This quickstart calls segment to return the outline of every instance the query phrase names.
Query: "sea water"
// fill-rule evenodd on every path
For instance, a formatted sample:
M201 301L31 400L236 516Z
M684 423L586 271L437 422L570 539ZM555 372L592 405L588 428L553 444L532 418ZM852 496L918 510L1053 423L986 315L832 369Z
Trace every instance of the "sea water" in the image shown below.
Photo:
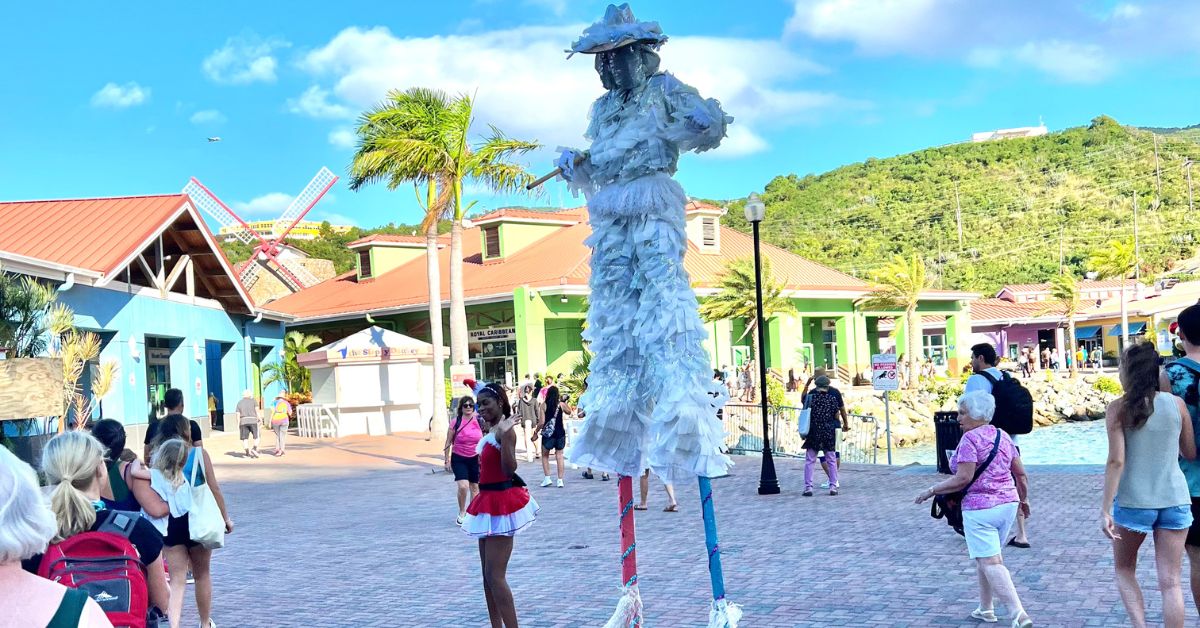
M1023 464L1105 464L1107 456L1107 439L1104 419L1084 422L1067 422L1036 429L1030 434L1017 437ZM893 464L904 465L914 462L929 465L935 464L934 445L932 443L913 447L893 449Z

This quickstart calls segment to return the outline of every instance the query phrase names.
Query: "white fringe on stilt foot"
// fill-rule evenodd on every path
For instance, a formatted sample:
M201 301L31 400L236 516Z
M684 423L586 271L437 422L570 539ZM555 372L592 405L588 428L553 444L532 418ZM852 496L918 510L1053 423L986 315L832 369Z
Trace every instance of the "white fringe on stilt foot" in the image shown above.
M740 605L735 604L723 599L718 601L713 602L710 609L708 628L737 628L739 622L743 614Z
M635 583L634 585L622 588L623 593L613 614L603 628L632 628L636 626L642 626L641 617L643 607L638 587Z

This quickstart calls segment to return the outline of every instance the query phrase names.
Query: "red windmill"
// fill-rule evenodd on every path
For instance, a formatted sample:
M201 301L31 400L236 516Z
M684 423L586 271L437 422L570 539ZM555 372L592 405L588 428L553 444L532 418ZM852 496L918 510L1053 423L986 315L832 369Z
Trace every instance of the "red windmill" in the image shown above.
M293 292L315 284L321 281L298 261L280 258L280 246L284 239L332 187L339 178L324 166L274 222L270 239L254 229L193 176L183 190L191 199L193 203L225 228L225 233L230 233L246 244L258 243L253 252L250 263L246 264L239 279L248 287L253 283L256 274L265 267L277 274Z

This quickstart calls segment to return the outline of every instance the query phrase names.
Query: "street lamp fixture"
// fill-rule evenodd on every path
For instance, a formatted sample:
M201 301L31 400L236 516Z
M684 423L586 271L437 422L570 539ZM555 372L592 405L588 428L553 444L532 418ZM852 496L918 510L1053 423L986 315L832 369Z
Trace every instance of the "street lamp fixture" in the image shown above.
M758 353L755 357L758 365L760 388L760 403L763 426L763 439L762 462L758 492L761 495L779 494L780 490L771 450L769 429L768 386L764 356L765 352L765 325L763 309L760 237L760 223L765 217L765 205L757 193L751 193L746 202L744 210L747 221L751 223L753 232L757 323Z

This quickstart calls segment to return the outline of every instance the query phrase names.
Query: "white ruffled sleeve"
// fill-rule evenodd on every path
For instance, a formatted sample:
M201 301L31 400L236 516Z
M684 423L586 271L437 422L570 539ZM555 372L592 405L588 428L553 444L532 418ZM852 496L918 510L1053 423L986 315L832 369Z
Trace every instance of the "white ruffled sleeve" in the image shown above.
M716 99L703 99L696 89L678 80L672 75L664 73L659 78L666 103L668 120L666 121L665 130L669 139L676 144L681 152L691 151L702 152L716 148L725 136L727 127L733 121L733 117L726 114Z

